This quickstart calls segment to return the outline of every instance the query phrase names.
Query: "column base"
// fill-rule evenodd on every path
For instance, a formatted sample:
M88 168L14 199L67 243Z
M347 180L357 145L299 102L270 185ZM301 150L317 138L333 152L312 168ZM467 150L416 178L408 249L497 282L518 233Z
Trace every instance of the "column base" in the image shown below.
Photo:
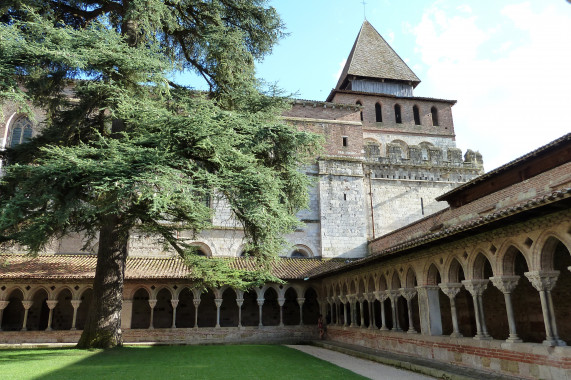
M218 323L216 326L215 324L215 328L220 328L221 327Z
M478 340L492 340L492 337L488 335L477 334L473 339Z
M284 327L284 323L280 323L279 326L280 327Z
M375 326L371 324L368 328L368 329L373 330L377 329L376 328Z
M74 327L75 328L71 328L70 331L75 331L78 329ZM0 331L1 331L1 330L0 329Z
M547 340L547 339L543 341L542 344L548 346L567 346L566 342L563 341L559 339L553 339Z
M49 327L44 330L46 331L52 331L54 330L50 327Z
M463 337L463 334L459 333L460 332L456 333L452 332L454 333L450 334L450 337L453 338L459 338Z
M385 326L381 326L383 327L379 328L380 331L389 331L389 329Z
M407 332L407 334L418 334L418 333L417 331L413 329L409 329Z
M396 332L402 332L402 329L400 328L392 328L391 331Z
M511 336L506 339L506 342L509 343L521 343L524 341L521 339L516 335L515 336Z

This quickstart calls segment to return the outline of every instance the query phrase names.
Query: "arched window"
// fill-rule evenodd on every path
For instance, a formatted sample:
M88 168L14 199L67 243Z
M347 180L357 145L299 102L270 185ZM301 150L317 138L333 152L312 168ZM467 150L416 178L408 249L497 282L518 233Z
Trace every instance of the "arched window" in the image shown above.
M360 120L363 121L363 111L361 108L360 113ZM356 101L356 105L361 106L362 106L362 103L360 101Z
M15 121L12 127L11 136L9 142L8 147L14 147L20 144L24 143L28 141L32 138L32 124L30 120L26 117L21 117Z
M395 119L396 123L402 123L401 108L402 107L398 104L395 104L394 108L395 114Z
M291 257L294 258L303 258L307 257L305 253L300 250L295 249L291 254Z
M438 113L437 108L433 106L431 109L432 122L433 126L437 126L439 125L438 118Z
M382 122L382 107L380 103L376 103L375 106L376 123L377 122Z
M413 108L413 112L415 125L421 125L419 110L419 109L417 105L414 105Z

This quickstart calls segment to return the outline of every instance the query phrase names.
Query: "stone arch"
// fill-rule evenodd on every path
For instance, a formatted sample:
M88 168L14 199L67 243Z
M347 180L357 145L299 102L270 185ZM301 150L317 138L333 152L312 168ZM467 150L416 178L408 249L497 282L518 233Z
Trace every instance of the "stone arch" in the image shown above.
M285 325L297 325L300 323L299 316L300 315L299 308L299 303L297 302L298 294L297 290L292 285L286 288L284 295L283 316L283 321Z
M279 325L280 317L280 310L278 302L278 292L274 286L266 286L263 295L264 302L262 308L262 324L265 326L275 326Z
M379 277L379 283L378 290L380 291L384 291L388 290L388 286L386 278L384 274L381 274Z
M220 308L220 320L219 322L221 327L238 326L238 314L237 295L236 291L232 287L226 286L220 289L222 302Z
M380 142L373 138L368 137L364 139L363 144L364 142L364 151L365 157L369 160L375 160L381 157L381 149L382 145Z
M439 124L438 109L434 106L432 106L431 109L431 113L432 125L435 126L439 126Z
M58 302L53 310L52 325L53 330L70 330L72 326L74 310L71 301L73 297L73 293L71 288L65 286L60 289L56 297Z
M150 326L150 319L151 309L149 303L150 293L146 287L139 287L133 292L132 301L132 308L131 325L131 329L148 329Z
M461 281L465 280L465 273L464 268L460 261L459 261L457 257L452 257L447 267L448 267L447 276L448 276L447 281L450 283L461 283Z
M472 279L485 279L490 277L494 275L492 262L482 251L478 251L472 263Z
M190 287L184 287L180 289L177 295L178 303L176 311L176 321L175 321L177 328L189 328L194 327L195 312L194 299L194 294Z
M14 114L6 125L7 127L5 131L5 140L3 148L12 148L28 141L34 136L34 126L32 122L28 116L23 114Z
M198 307L198 327L215 327L216 323L217 312L217 308L215 302L216 297L214 288L207 288L200 293L200 303Z
M49 309L46 302L49 298L49 293L44 286L38 286L30 295L30 299L33 303L28 312L28 317L26 326L27 330L44 330L48 327Z
M138 286L131 290L128 296L129 296L130 299L134 299L133 298L137 292L141 289L144 289L146 292L149 298L150 298L153 293L153 291L149 286L145 285L138 285Z
M196 253L200 256L211 257L212 255L212 251L210 247L210 246L203 242L197 241L188 244L196 249Z
M544 231L537 240L534 246L533 257L537 258L535 264L535 268L530 268L530 270L554 270L554 254L558 244L561 243L566 247L567 251L571 252L571 244L559 234L554 231Z
M360 112L360 121L362 122L364 121L363 114L363 109L361 109ZM358 100L354 103L357 105L362 107L363 105L361 101L362 100Z
M421 156L422 160L430 160L431 158L429 149L434 146L433 144L429 142L424 141L419 144L418 144L421 150Z
M25 310L22 303L24 299L24 291L19 287L14 287L7 292L7 296L6 300L9 302L3 313L1 328L4 331L18 331L22 329Z
M409 147L408 145L405 141L398 139L394 140L392 140L390 144L394 146L394 145L398 145L400 148L401 152L401 156L400 158L404 159L408 159L409 157ZM391 157L389 150L390 147L388 143L387 146L387 157Z
M379 101L375 103L375 121L377 122L381 122L383 121L382 114L382 103Z
M173 317L173 308L171 302L173 295L171 289L168 287L163 287L157 291L155 296L156 302L153 312L153 328L168 328L172 327Z
M426 285L437 285L442 282L442 280L439 269L438 268L435 263L430 263L430 265L426 273L427 273L426 282L425 280Z
M244 300L242 308L242 324L245 326L259 326L259 316L257 299L259 298L258 293L256 289L251 289L243 293L243 298Z
M301 244L296 244L293 248L293 249L288 256L291 257L306 258L310 258L314 256L312 251L308 246Z
M393 290L397 290L401 288L401 281L400 276L399 276L397 271L395 270L392 275L391 278L391 284L390 289Z
M413 116L415 125L421 125L420 111L418 105L414 104L413 107Z
M498 260L501 267L501 272L503 275L507 275L511 276L515 275L516 270L515 269L516 259L519 254L524 261L528 272L530 265L521 248L509 242L509 245L502 250L500 250L501 254L498 255Z
M318 293L315 288L311 286L305 289L304 296L305 300L302 307L303 323L307 325L312 325L317 324L317 321L320 314L320 311L318 299Z
M415 272L412 266L409 266L406 272L405 285L406 288L414 288L418 285L417 282L417 277Z
M76 322L76 329L83 330L85 325L90 305L92 300L93 290L91 287L86 287L81 293L78 298L81 302L79 306L77 311Z
M371 294L377 290L375 278L372 274L368 276L367 281L367 293Z
M400 104L396 103L394 106L394 111L395 123L400 124L402 123L402 108Z

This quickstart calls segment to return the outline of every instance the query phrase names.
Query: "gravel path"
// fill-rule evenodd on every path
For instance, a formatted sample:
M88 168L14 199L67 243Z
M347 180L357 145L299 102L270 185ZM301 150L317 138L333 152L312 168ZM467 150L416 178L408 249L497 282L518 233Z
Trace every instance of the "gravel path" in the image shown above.
M287 345L287 347L293 348L321 359L327 361L373 380L426 380L434 378L413 372L407 371L371 361L358 358L334 351L318 347L307 345Z

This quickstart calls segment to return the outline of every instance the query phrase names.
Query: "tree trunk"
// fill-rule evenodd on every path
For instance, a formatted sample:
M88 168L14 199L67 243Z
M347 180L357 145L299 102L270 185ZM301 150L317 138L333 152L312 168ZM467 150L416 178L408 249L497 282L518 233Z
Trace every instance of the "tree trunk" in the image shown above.
M93 286L93 295L84 329L77 346L79 348L109 348L122 345L121 316L123 293L124 277L127 254L128 230L122 226L118 215L105 216L104 224L100 231L96 270Z

